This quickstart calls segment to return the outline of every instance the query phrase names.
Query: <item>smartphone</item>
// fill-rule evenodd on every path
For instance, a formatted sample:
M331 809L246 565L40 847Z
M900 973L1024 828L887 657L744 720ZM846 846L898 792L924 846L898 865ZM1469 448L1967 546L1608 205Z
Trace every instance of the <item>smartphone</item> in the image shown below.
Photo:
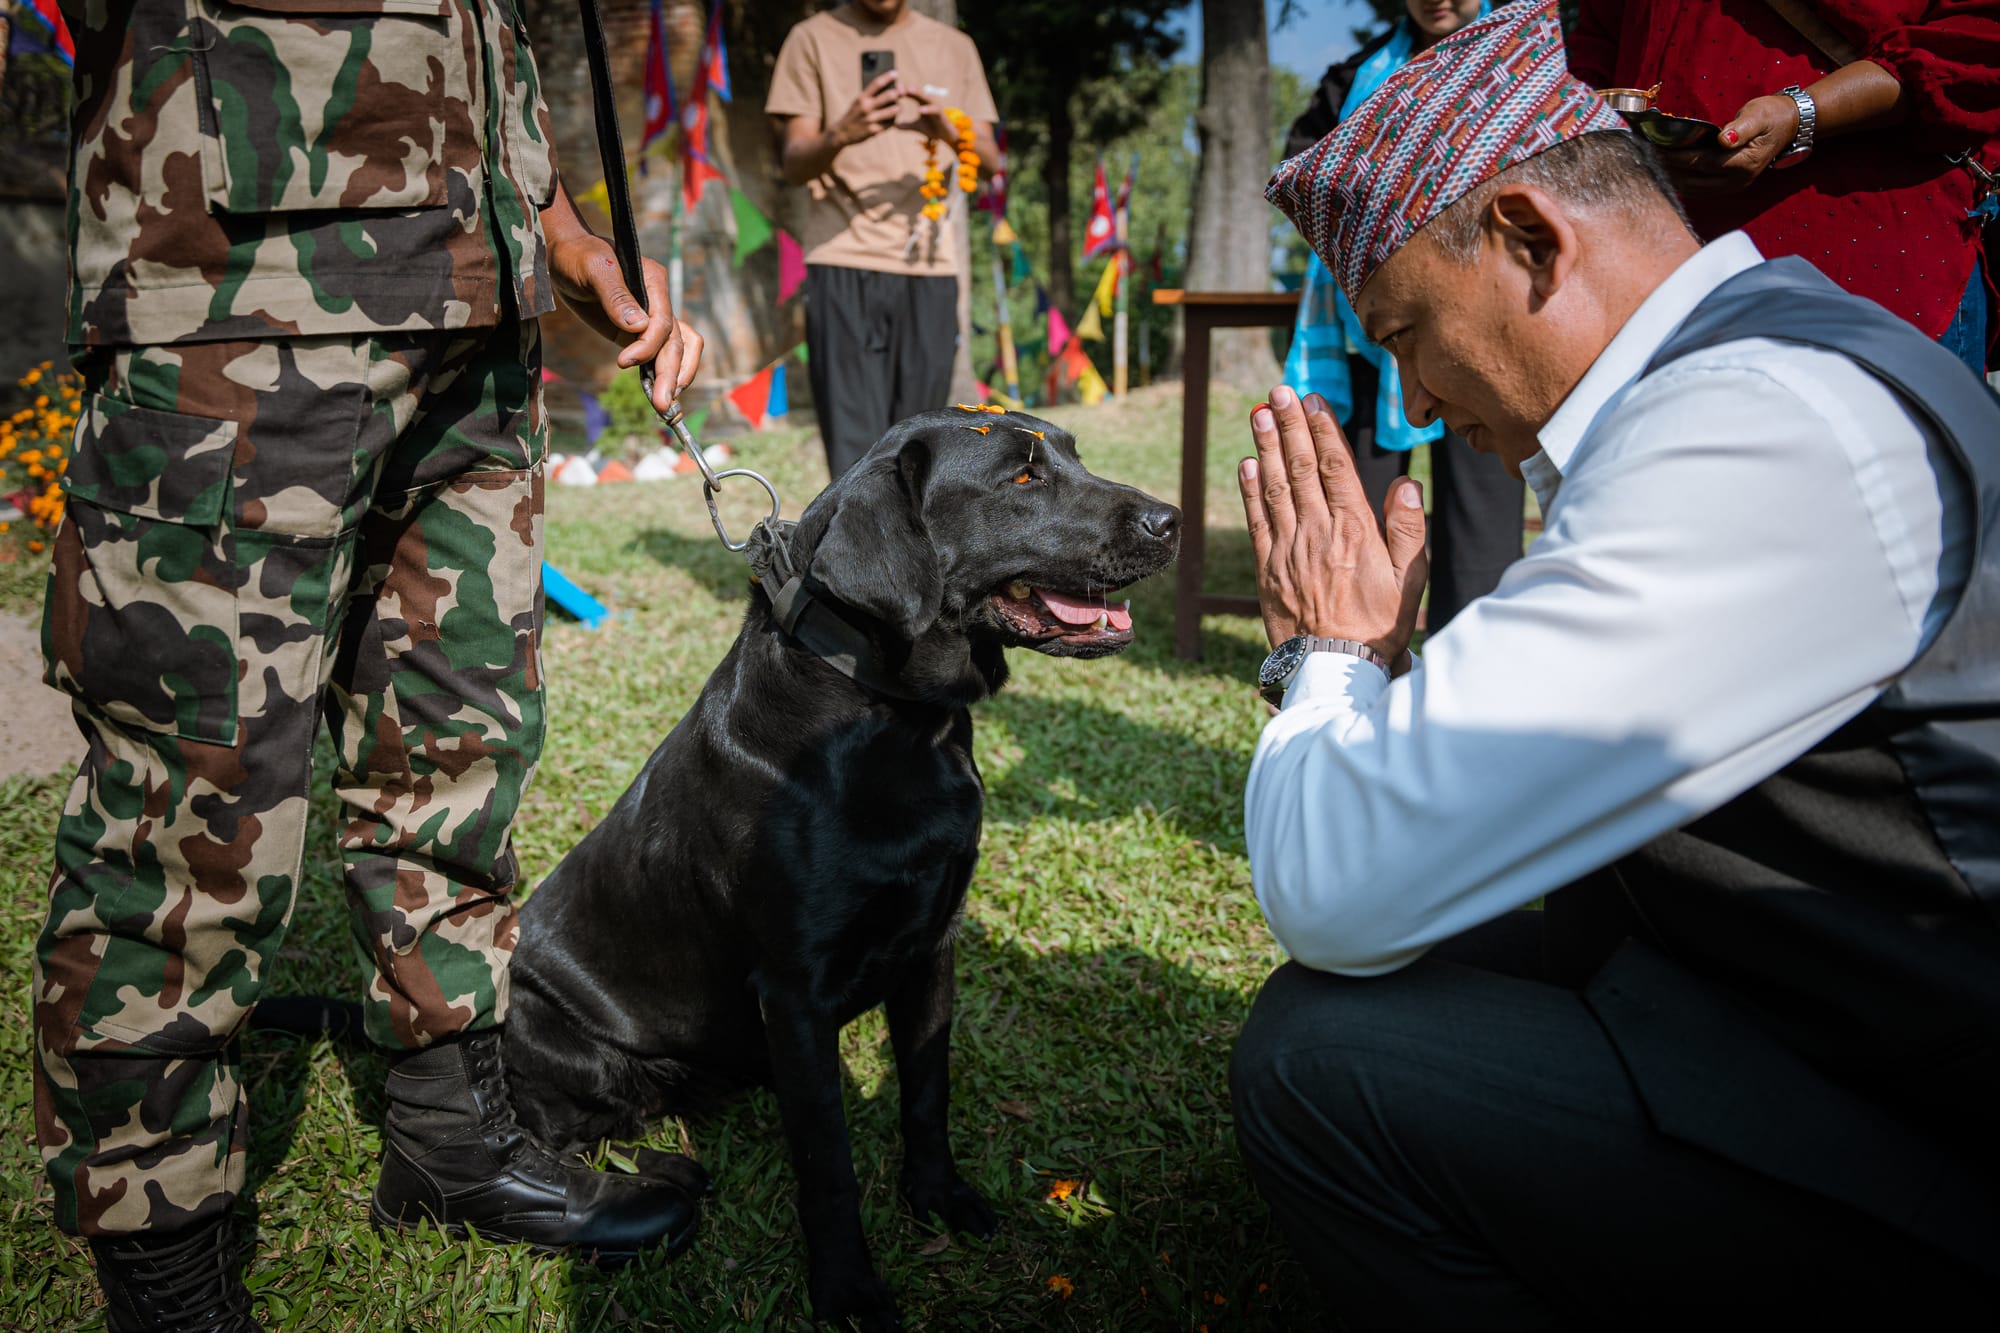
M886 49L863 50L860 57L862 88L864 92L875 80L895 67L896 63L895 51Z

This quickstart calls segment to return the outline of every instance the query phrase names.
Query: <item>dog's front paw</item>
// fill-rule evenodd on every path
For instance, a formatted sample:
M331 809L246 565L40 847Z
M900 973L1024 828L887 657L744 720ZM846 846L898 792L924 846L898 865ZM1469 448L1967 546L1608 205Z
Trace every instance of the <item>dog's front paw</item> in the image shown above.
M947 1174L919 1179L906 1176L903 1182L903 1192L912 1210L921 1221L933 1215L938 1216L952 1232L988 1239L996 1232L996 1218L988 1202L954 1170Z
M815 1320L840 1328L858 1329L860 1333L900 1333L902 1326L893 1296L888 1287L876 1273L864 1269L859 1275L849 1272L837 1276L814 1274L808 1283Z

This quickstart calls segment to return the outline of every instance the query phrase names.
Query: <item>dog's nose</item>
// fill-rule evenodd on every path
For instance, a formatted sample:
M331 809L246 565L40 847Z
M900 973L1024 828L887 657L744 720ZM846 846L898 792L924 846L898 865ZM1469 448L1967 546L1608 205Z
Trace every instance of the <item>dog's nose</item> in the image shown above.
M1147 534L1156 540L1165 541L1171 538L1177 530L1180 517L1179 511L1173 506L1161 504L1143 509L1139 516L1139 524Z

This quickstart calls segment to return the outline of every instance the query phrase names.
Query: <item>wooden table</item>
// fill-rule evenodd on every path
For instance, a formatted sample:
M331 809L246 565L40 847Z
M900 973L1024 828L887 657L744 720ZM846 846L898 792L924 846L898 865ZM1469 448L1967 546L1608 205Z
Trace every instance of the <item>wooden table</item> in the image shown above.
M1181 481L1182 538L1176 583L1174 651L1183 660L1200 658L1202 614L1261 615L1258 600L1253 596L1202 593L1205 556L1206 425L1209 399L1210 335L1215 328L1288 327L1295 323L1300 296L1295 292L1216 292L1163 289L1152 293L1155 304L1181 306L1184 318L1182 458Z

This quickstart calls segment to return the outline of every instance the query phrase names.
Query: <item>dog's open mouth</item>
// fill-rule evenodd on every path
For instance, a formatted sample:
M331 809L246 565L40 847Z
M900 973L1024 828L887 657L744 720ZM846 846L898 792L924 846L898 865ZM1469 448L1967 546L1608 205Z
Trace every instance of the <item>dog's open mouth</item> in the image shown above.
M1103 592L1077 597L1015 580L989 599L1000 621L1019 645L1047 653L1065 656L1094 656L1115 652L1131 642L1134 629L1128 601L1111 602Z

